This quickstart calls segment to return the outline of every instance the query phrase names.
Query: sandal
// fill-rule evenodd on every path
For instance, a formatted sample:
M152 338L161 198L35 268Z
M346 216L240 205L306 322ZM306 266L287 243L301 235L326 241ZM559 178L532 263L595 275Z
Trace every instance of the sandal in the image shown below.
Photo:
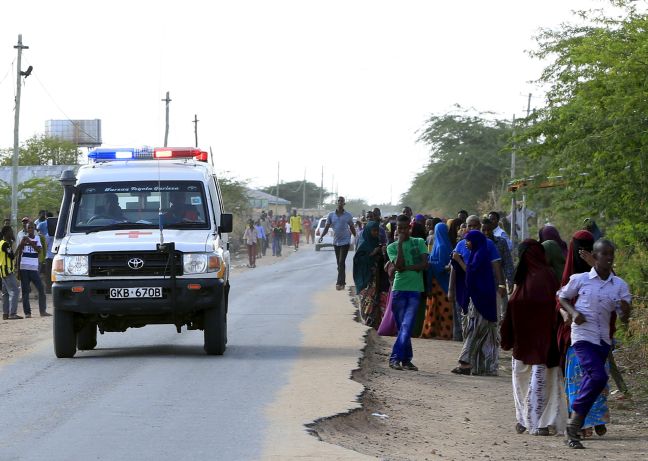
M526 427L525 427L521 424L520 423L516 423L515 428L516 433L519 434L523 434L525 431L526 433Z
M451 370L452 373L462 375L470 375L472 369L459 366L458 366Z
M585 448L581 442L579 440L575 439L568 439L564 442L568 445L569 448L576 449L583 449Z
M541 427L543 428L538 428L536 435L539 436L550 436L550 431L548 427Z
M585 428L581 429L582 438L588 438L593 436L593 428L591 427L587 427L589 428Z
M603 424L599 425L595 425L594 427L594 430L599 437L601 437L605 435L607 433L607 429L605 425Z

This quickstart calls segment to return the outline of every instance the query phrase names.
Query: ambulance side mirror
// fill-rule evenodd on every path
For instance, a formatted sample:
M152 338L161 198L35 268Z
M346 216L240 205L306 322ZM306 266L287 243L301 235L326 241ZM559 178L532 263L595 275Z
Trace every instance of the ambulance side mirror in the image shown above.
M56 229L58 221L58 217L48 217L47 220L47 231L48 235L52 237L55 236Z
M228 233L232 232L233 228L233 214L229 213L222 213L220 217L220 224L218 228L219 233Z

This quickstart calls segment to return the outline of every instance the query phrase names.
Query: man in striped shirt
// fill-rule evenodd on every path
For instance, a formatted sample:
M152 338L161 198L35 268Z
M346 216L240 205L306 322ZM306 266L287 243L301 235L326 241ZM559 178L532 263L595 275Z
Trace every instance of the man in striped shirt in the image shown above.
M31 308L29 298L31 288L30 284L33 283L38 290L39 298L39 309L41 317L52 316L46 310L46 297L44 285L39 275L39 255L44 249L40 240L40 237L35 234L35 227L33 222L29 222L26 226L26 235L19 241L16 253L20 255L20 273L22 292L22 300L24 313L26 318L31 318Z

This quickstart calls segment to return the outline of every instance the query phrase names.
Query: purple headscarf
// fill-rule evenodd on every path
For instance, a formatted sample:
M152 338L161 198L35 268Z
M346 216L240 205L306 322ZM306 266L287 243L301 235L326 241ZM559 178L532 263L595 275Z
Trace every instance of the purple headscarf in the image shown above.
M547 240L553 240L559 244L563 253L563 256L567 257L568 248L567 247L567 243L561 239L559 232L554 226L550 225L544 225L539 231L539 242L541 243Z
M497 311L496 290L494 280L494 276L490 254L488 249L486 236L478 230L472 230L465 235L465 239L470 243L472 247L466 270L466 280L467 292L475 307L480 314L487 320L493 322L497 322Z

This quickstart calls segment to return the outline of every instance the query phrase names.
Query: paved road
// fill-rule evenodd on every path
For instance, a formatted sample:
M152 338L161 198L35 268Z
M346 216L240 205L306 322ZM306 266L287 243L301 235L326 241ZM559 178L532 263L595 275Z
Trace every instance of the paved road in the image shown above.
M232 279L227 352L223 357L207 357L202 351L202 331L176 333L174 326L152 326L99 336L98 349L80 353L72 360L55 359L50 345L0 370L0 418L3 428L0 432L0 460L103 460L258 459L261 455L263 440L268 428L264 411L288 379L288 374L300 351L301 337L297 326L314 310L311 300L313 293L323 290L335 281L334 256L332 250L315 252L310 245L284 261L238 274Z

